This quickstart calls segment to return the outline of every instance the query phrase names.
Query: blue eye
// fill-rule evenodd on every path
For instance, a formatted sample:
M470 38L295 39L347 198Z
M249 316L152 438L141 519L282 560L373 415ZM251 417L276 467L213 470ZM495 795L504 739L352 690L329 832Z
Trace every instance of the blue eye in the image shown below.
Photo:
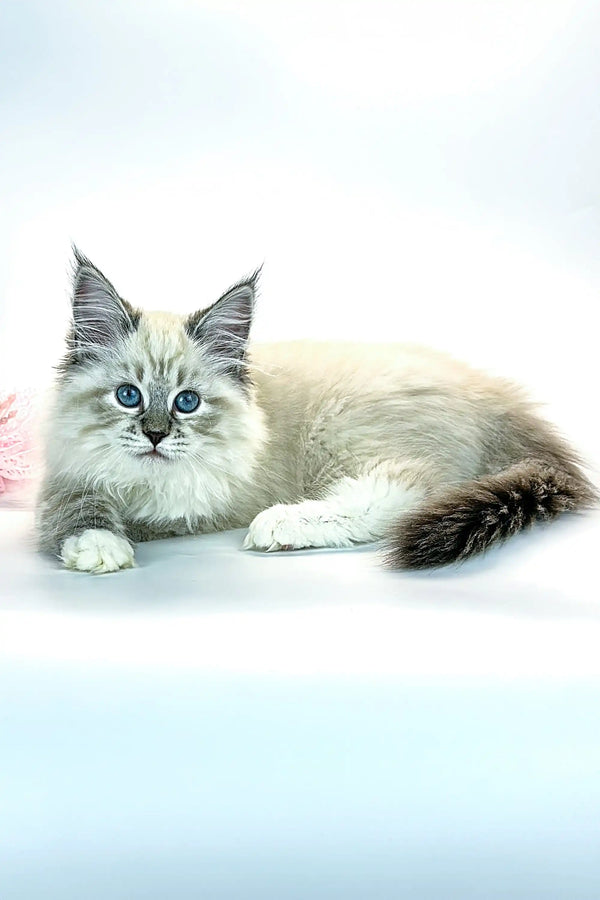
M179 393L174 400L174 405L177 410L183 413L190 413L196 410L200 403L200 397L196 392L187 390Z
M125 407L132 408L139 406L141 402L141 393L138 388L131 384L123 384L117 388L116 395L118 402Z

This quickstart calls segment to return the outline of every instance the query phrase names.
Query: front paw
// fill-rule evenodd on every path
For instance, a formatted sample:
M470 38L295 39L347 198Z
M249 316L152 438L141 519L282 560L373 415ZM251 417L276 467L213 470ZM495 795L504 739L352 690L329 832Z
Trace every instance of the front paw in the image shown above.
M291 505L278 504L267 509L257 515L250 525L248 533L243 544L243 549L271 552L328 546L330 542L325 531L323 518L319 514L322 505L310 501Z
M67 538L62 545L60 556L66 567L74 570L96 574L113 572L134 566L134 554L133 549L127 540L114 534L110 530L100 529L88 529L78 535Z
M257 515L250 525L243 546L243 550L256 550L270 552L285 549L295 549L290 530L292 525L290 512L293 508L283 504L279 504L265 510Z

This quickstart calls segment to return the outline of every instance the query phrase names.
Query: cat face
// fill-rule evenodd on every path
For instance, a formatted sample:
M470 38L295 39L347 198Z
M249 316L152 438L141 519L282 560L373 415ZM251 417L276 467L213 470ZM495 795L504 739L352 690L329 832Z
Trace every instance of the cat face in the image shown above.
M81 477L128 484L149 482L166 483L180 473L209 474L244 469L248 441L256 442L258 429L246 354L258 273L227 291L214 305L189 316L133 310L96 267L76 250L73 299L73 326L67 355L62 364L56 423L64 440L56 443L71 469Z

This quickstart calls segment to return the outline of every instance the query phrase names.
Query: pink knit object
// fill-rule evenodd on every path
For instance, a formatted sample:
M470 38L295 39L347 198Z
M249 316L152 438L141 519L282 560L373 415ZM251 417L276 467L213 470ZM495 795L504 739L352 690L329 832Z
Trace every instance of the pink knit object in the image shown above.
M7 394L0 392L0 493L4 492L7 486L6 481L19 481L32 477L32 466L30 458L30 437L29 430L32 408L31 396L23 393L15 394Z

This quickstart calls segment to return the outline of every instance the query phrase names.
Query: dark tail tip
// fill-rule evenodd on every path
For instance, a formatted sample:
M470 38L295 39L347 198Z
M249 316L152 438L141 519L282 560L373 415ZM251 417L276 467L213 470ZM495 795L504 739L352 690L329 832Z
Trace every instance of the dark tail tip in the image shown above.
M417 569L437 567L460 561L480 552L539 521L551 520L565 511L581 509L597 502L597 494L583 474L569 473L544 463L530 460L510 467L497 475L466 483L446 493L400 520L390 538L385 556L386 564L392 568Z

